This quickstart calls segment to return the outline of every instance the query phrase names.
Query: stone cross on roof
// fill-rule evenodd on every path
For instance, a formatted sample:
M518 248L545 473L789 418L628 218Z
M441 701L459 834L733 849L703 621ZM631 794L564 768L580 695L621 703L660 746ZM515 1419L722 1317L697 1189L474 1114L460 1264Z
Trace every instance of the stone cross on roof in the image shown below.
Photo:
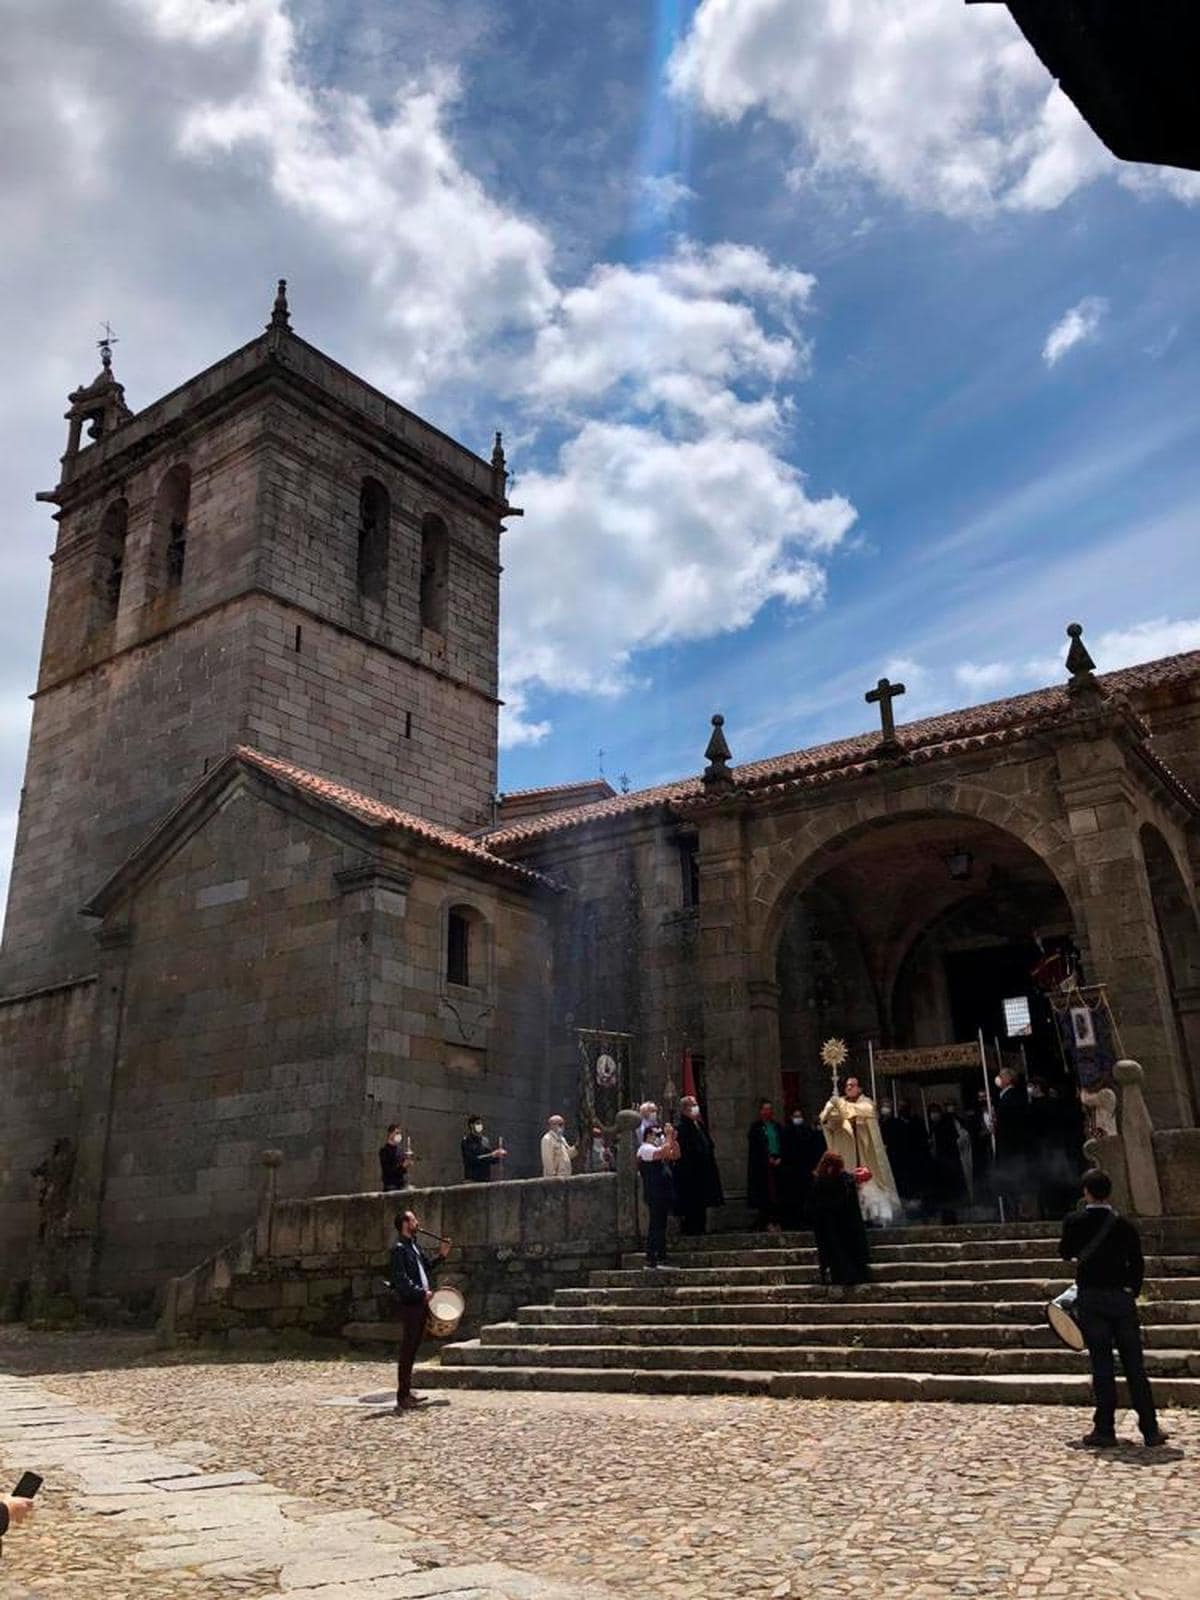
M880 677L874 690L865 693L865 701L869 704L879 703L883 736L878 749L885 753L899 753L901 747L896 735L892 701L897 697L907 692L903 683L892 683L887 677Z

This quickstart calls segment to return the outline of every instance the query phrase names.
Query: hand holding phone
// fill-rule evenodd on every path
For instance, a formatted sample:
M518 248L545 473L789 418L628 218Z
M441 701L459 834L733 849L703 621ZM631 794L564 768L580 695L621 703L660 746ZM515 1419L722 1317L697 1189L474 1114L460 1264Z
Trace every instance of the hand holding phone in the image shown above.
M33 1499L43 1485L44 1479L37 1474L27 1470L22 1476L12 1492L12 1497L20 1499Z

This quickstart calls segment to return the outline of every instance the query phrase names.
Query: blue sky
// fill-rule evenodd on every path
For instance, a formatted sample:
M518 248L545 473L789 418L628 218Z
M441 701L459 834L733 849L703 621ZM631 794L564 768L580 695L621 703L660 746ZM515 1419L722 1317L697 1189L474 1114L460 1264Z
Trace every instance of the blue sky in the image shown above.
M0 472L9 629L0 664L0 825L11 838L53 527L32 493L54 481L66 390L91 376L100 320L118 326L117 366L135 409L255 333L278 275L289 276L296 329L483 452L503 425L524 518L506 533L503 788L555 782L605 772L640 786L699 767L711 712L722 710L736 759L791 749L869 725L861 694L884 671L908 683L900 719L1017 690L1059 674L1066 622L1079 619L1101 668L1200 644L1197 568L1200 177L1117 166L1049 82L1001 7L881 0L660 0L561 7L516 0L98 0L11 8L0 131L22 158L4 176L7 249L0 267L7 359L0 399L8 447Z

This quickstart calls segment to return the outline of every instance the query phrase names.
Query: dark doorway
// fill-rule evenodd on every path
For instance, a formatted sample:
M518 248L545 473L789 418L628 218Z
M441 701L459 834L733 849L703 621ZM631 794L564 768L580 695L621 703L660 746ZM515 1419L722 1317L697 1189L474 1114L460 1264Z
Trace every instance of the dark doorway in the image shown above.
M955 1040L965 1042L975 1038L981 1028L989 1057L993 1061L996 1039L1006 1057L1022 1055L1029 1075L1057 1083L1066 1080L1052 1015L1047 1001L1033 983L1030 975L1040 956L1033 943L1020 943L945 954L944 958ZM1028 1035L1009 1034L1003 1002L1022 998L1027 1001L1031 1031Z

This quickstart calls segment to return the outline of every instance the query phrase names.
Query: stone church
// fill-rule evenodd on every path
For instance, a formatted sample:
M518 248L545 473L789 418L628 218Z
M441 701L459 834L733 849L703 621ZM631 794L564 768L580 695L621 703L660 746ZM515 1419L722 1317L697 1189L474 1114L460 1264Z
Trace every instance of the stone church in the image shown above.
M627 1093L661 1093L685 1048L693 1052L710 1121L736 1193L746 1125L761 1094L814 1106L827 1089L819 1041L839 1033L861 1064L867 1046L917 1046L993 1034L1004 998L1023 994L1039 951L1068 948L1089 982L1107 985L1126 1053L1144 1064L1149 1108L1160 1128L1193 1128L1200 1103L1200 652L1098 674L1076 632L1063 682L1031 694L892 727L892 687L881 684L883 730L745 765L732 761L738 733L697 707L697 773L653 789L617 795L602 781L497 795L497 654L501 533L511 508L499 438L489 461L455 442L296 336L282 283L265 333L139 412L130 412L106 351L99 376L69 397L67 448L50 501L58 528L0 969L0 1294L26 1276L40 1227L57 1226L69 1248L75 1292L144 1294L244 1228L253 1215L260 1150L282 1149L284 1194L373 1189L383 1126L397 1120L410 1132L420 1184L455 1181L464 1114L477 1110L511 1150L510 1176L530 1175L546 1112L577 1105L580 1027L629 1034ZM1051 1063L1041 1018L1023 1047ZM55 1147L50 1182L30 1176Z

